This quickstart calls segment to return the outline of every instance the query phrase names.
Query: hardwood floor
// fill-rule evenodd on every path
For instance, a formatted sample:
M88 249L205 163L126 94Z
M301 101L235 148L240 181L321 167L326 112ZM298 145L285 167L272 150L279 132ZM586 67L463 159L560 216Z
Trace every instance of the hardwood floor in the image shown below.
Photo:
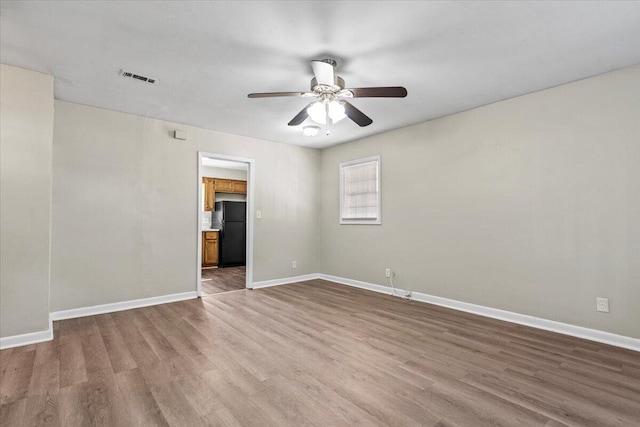
M53 425L76 426L162 425L181 426L216 425L250 426L351 425L382 426L522 426L640 426L640 353L416 302L411 302L319 280L304 283L219 294L205 298L83 318L54 322L54 341L0 351L1 426Z
M245 289L246 285L246 266L236 266L238 267L214 268L208 268L202 269L201 278L202 276L202 291L203 295L209 295L232 291L236 290Z

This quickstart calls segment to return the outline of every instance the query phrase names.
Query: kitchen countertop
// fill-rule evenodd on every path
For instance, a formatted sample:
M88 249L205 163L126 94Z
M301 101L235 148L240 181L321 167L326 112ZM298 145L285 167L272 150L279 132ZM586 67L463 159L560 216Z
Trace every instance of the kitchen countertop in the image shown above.
M211 231L221 231L218 229L203 229L205 228L201 229L202 232Z

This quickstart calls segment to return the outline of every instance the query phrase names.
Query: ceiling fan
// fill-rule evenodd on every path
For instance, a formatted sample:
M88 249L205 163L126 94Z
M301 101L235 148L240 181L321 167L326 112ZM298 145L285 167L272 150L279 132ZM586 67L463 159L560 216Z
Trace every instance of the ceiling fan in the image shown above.
M407 97L407 90L402 86L385 87L351 88L345 88L345 83L343 79L335 74L336 61L332 59L324 59L320 60L312 60L311 65L314 75L311 81L311 92L287 92L249 93L248 98L258 98L292 96L310 97L316 99L299 112L287 125L296 126L301 124L309 117L314 121L323 125L335 123L344 118L348 117L357 124L362 127L369 125L374 121L350 103L347 99L370 97Z

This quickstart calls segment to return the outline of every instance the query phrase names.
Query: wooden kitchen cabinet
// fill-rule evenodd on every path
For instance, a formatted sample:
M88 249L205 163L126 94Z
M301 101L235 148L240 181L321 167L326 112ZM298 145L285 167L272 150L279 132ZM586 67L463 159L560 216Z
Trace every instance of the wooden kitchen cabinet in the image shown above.
M202 177L203 191L203 211L215 211L215 193L217 192L241 194L247 194L247 182L245 181L226 179L218 178Z
M218 240L218 231L206 231L202 233L202 266L217 266L218 262L218 255L219 251Z
M220 179L216 178L215 181L215 191L219 192L232 193L233 191L233 181L228 179Z
M202 179L204 195L204 211L215 211L215 179L213 178L203 177Z
M243 194L247 194L247 182L245 181L234 181L234 187L233 191L234 193Z
M230 193L241 194L247 194L247 185L246 181L235 180L227 179L215 178L215 191L218 192Z

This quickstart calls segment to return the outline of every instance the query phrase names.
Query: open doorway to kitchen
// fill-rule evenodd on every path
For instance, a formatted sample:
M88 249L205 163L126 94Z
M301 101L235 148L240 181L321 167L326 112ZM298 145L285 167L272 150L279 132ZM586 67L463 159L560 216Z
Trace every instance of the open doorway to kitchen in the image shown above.
M253 239L253 222L251 213L253 209L253 160L240 157L221 155L213 153L198 152L198 223L197 290L198 296L204 296L250 288L252 283Z

